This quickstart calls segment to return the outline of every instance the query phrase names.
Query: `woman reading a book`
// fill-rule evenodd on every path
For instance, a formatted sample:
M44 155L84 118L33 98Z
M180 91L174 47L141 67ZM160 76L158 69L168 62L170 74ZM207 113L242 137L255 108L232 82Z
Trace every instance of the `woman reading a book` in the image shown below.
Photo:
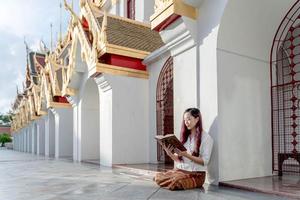
M206 173L207 165L210 159L211 154L213 145L213 140L209 134L204 131L203 132L201 115L199 109L195 108L189 108L184 112L182 126L180 136L180 140L181 142L187 150L185 151L181 151L171 145L162 144L163 148L170 157L174 162L174 169L166 172L161 172L156 174L155 179L156 183L162 187L172 190L189 189L202 187L205 181L205 177Z

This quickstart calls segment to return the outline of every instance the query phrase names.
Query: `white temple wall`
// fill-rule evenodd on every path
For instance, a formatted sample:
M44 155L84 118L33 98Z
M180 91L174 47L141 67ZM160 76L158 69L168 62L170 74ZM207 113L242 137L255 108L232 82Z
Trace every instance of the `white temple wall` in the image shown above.
M273 38L280 23L287 11L295 1L289 0L285 1L277 0L259 0L247 1L233 0L228 2L219 30L218 37L217 59L218 65L218 105L219 113L218 117L219 141L219 177L220 181L267 176L272 175L272 154L271 131L271 111L269 57Z

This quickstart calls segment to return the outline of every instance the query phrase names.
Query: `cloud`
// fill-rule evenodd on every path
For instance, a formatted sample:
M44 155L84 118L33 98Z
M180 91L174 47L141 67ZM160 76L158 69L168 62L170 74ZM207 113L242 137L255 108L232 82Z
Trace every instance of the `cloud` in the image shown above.
M59 5L62 0L28 0L24 1L16 0L10 0L8 1L1 1L0 12L0 65L1 69L0 74L0 113L5 113L11 108L11 104L14 100L16 96L16 84L20 88L22 88L22 83L25 79L26 59L26 52L24 42L24 36L29 46L34 50L36 50L41 39L49 46L50 42L50 23L53 23L53 35L57 35L59 32L60 16L60 10ZM67 28L67 24L69 20L69 14L63 9L62 16L62 29L64 32ZM75 10L79 10L77 4ZM52 38L55 40L56 36Z

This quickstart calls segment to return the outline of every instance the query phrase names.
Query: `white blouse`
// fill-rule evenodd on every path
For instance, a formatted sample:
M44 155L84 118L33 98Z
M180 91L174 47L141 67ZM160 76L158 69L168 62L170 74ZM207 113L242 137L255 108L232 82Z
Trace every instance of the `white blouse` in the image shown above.
M176 168L189 171L205 171L207 170L207 166L209 162L211 155L213 144L213 140L211 136L207 133L203 131L202 134L201 139L201 143L199 152L199 156L203 159L204 163L204 165L201 165L196 163L185 157L182 158L184 159L180 161L182 162L176 162L174 163ZM194 145L196 145L193 137L192 139L188 138L188 139L184 145L187 150L187 153L192 154L192 153L194 150Z

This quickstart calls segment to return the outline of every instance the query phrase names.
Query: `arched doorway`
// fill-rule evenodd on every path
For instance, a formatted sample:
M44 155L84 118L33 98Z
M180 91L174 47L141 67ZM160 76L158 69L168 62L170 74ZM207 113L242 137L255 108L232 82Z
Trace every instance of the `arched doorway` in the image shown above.
M300 140L299 136L300 114L299 104L300 100L300 19L300 1L298 0L291 8L286 15L279 26L273 41L270 64L271 72L271 87L272 109L272 138L273 160L273 171L277 171L280 176L285 172L293 172L300 173L300 147L298 144Z
M174 133L174 125L173 102L173 59L171 56L166 62L163 67L160 73L157 85L156 95L157 127L157 135L161 135L172 134ZM160 162L168 163L172 163L172 161L170 157L164 152L162 148L158 143L157 148L157 160Z

